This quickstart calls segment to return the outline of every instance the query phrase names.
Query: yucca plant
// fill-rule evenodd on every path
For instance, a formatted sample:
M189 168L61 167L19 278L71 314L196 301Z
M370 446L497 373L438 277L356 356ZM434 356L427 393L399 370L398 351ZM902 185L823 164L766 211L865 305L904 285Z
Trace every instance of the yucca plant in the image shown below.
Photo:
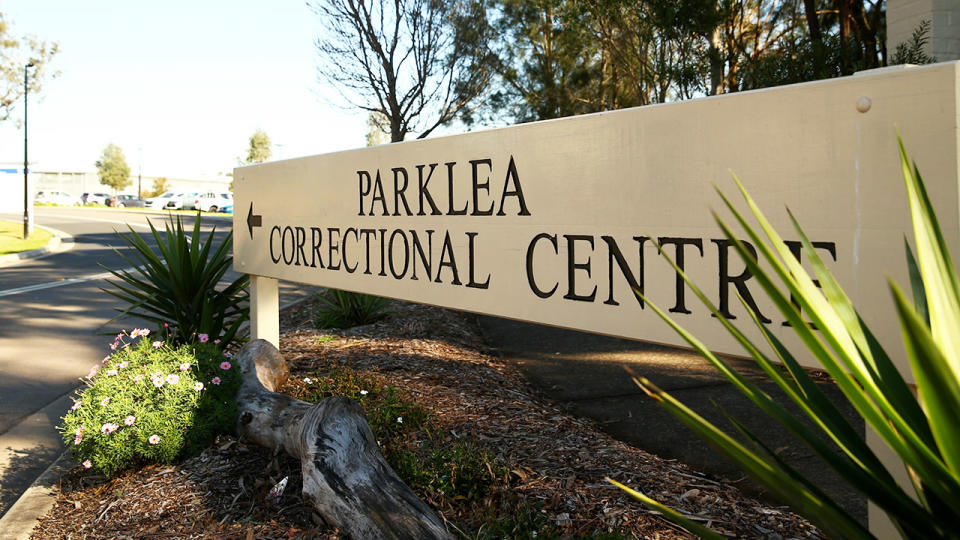
M859 434L821 392L788 349L751 314L767 345L756 344L724 317L695 284L683 276L689 286L731 334L817 428L810 428L716 355L657 306L648 304L677 332L766 413L774 417L825 462L884 511L905 538L960 538L957 522L960 511L960 283L917 166L911 164L901 141L900 156L912 218L917 258L907 244L906 253L914 299L913 303L895 282L889 282L902 330L903 340L916 383L916 397L818 255L792 215L791 219L822 289L822 293L739 182L734 179L757 224L750 225L723 194L719 193L769 269L764 269L722 219L714 217L760 285L860 416L907 465L913 484L909 491L900 486ZM636 382L669 412L709 442L772 493L833 538L872 538L871 533L812 483L790 467L739 422L731 421L748 442L744 444L728 435L646 379ZM637 491L609 480L694 533L708 538L720 536ZM806 313L812 325L800 315ZM825 439L840 449L838 453Z
M320 303L320 305L315 314L315 325L320 328L346 328L373 323L387 316L391 312L387 309L391 300L377 296L334 289L328 289L322 293L314 294Z
M101 289L129 304L114 320L127 316L134 316L156 324L158 333L173 345L195 342L202 336L220 340L224 347L233 341L242 323L249 319L248 296L246 289L250 279L246 274L218 289L218 285L231 266L232 231L214 250L215 227L202 240L200 214L196 215L190 236L179 215L165 224L165 235L161 233L148 221L157 249L156 253L141 235L129 227L130 233L116 233L131 250L127 253L115 250L125 261L135 268L131 271L108 269L119 281L109 281L116 289Z

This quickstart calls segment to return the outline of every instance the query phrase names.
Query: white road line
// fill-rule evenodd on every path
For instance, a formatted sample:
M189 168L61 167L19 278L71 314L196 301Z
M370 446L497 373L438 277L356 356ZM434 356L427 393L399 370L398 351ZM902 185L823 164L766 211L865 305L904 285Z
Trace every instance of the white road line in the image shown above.
M111 277L114 275L108 271L101 273L75 278L70 278L52 282L32 285L11 289L0 291L0 297L8 296L30 292L90 281ZM135 266L121 270L129 272L136 270Z
M149 229L149 225L135 222L129 222L114 220L103 219L77 216L73 215L60 215L54 216L50 215L49 217L55 217L61 219L71 220L81 222L95 222L110 223L124 225L129 225L135 227L140 227L145 229Z

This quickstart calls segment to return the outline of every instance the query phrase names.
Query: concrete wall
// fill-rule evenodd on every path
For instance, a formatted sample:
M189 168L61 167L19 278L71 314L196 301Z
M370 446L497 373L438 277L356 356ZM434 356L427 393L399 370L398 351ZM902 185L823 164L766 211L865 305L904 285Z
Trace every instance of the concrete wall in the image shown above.
M939 62L960 59L960 2L953 0L887 0L887 46L888 54L892 55L898 44L908 42L913 32L924 19L932 22L930 37L930 43L926 52Z

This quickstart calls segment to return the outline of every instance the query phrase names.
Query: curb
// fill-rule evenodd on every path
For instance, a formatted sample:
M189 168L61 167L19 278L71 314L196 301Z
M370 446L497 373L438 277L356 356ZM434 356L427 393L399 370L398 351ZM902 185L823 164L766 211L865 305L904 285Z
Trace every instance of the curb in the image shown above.
M36 225L37 228L43 229L53 234L53 238L48 243L46 247L12 254L0 255L0 267L5 267L12 266L26 260L44 257L50 255L70 250L75 246L73 236L63 231L45 226Z
M64 451L30 486L7 511L0 519L0 538L15 540L27 539L42 517L52 509L59 495L60 476L75 466L68 456L69 451Z

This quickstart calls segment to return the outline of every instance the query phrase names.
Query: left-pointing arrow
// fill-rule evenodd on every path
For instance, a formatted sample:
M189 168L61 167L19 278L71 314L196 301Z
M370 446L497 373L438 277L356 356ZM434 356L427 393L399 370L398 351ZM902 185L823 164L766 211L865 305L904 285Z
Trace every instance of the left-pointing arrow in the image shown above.
M250 207L247 218L247 223L250 235L251 241L253 238L253 231L254 227L262 227L262 215L253 215L253 202L251 202Z

